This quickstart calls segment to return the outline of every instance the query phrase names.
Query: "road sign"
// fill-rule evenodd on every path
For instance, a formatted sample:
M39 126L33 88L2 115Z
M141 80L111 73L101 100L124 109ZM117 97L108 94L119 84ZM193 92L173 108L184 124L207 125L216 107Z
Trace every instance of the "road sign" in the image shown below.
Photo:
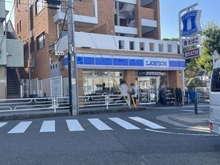
M62 51L55 51L55 55L58 56L64 56L66 54Z
M202 10L192 10L188 12L181 17L182 23L183 23L183 27L181 36L184 37L188 37L193 36L201 32L202 31L200 23L201 11Z
M201 51L201 47L197 48L191 50L188 50L183 52L185 60L186 59L193 58L201 56L202 52Z
M184 48L197 45L201 44L201 37L200 36L197 36L183 40L183 46Z

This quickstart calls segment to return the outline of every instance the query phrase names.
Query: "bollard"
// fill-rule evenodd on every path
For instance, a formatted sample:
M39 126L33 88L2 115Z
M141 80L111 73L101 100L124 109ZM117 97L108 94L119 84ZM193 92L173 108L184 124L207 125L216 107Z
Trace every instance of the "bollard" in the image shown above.
M198 114L197 103L197 97L195 97L194 100L195 110L195 114Z

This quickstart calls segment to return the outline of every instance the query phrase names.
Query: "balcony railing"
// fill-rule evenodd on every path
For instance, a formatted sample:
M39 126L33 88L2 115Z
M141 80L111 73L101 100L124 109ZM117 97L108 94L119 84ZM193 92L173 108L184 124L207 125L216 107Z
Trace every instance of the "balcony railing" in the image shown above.
M94 49L118 50L125 51L130 51L149 52L162 53L177 54L177 42L159 40L151 39L139 38L129 37L125 37L109 35L98 34L81 32L75 32L75 36L76 46L78 48L85 48L83 47ZM68 37L66 36L61 39L57 50L63 50L61 51L67 50L68 42Z

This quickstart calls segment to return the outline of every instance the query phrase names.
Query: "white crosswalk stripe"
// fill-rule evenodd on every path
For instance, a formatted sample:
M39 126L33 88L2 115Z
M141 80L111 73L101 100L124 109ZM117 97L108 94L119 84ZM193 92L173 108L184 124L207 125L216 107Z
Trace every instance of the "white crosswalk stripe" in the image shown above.
M12 133L24 133L25 132L32 122L33 121L24 121L26 122L21 122L18 124L12 129L8 132L9 134Z
M128 117L131 119L143 124L146 126L147 126L153 129L166 129L166 128L157 124L145 119L138 117Z
M112 130L112 128L111 128L103 122L100 120L96 118L92 119L88 119L90 123L94 125L98 130Z
M69 131L84 131L84 129L80 124L78 121L79 120L72 119L74 120L66 120L66 121Z
M7 124L9 122L2 122L4 123L0 123L0 128Z
M119 118L108 118L111 120L124 128L128 130L141 129L128 122Z
M40 132L55 132L55 121L53 120L51 121L44 121L41 127Z
M122 119L118 117L110 117L105 119L93 118L89 118L87 119L91 125L97 129L99 131L106 131L113 130L118 128L114 126L114 129L113 128L113 126L111 126L112 122L116 123L118 126L123 128L127 130L136 130L143 129L140 124L139 125L141 126L136 126L135 122L139 123L143 124L143 127L146 126L152 129L165 129L167 128L143 118L136 116L134 117L130 117L126 118L129 120L133 120L133 122L132 123L126 120L127 119ZM83 123L85 122L80 123L80 120L76 119L67 119L62 122L57 123L60 124L65 124L64 131L66 126L70 132L77 131L85 131L91 129L91 128L88 124L89 123ZM27 133L28 131L26 130L31 130L32 125L37 124L32 121L21 121L21 122L17 124L17 125L10 128L7 132L9 134L23 133ZM42 121L42 123L40 127L40 130L37 130L37 132L46 133L52 132L56 132L56 125L55 120L44 120L46 121ZM7 125L6 129L7 129L10 122L0 122L0 128L1 128L6 125ZM58 132L61 129L59 128ZM87 125L84 125L82 124L86 124Z

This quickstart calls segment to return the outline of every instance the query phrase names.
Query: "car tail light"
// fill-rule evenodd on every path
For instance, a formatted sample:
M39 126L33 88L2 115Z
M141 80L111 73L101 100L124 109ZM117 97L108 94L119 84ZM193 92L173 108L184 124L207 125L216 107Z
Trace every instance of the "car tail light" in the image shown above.
M211 131L213 128L213 124L211 123L209 123L209 127Z

